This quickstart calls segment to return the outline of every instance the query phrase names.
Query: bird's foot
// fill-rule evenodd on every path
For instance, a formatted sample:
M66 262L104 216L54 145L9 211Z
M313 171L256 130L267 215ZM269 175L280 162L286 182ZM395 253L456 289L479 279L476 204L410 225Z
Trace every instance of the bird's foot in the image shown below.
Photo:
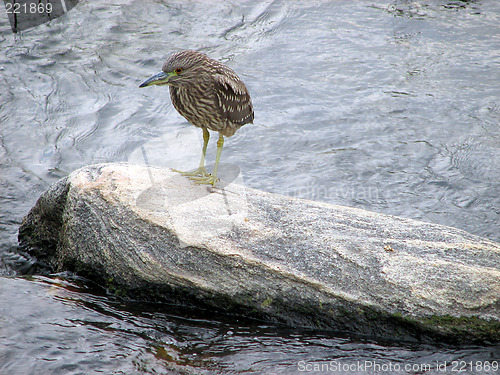
M207 172L206 171L204 167L200 168L195 169L197 170L185 172L174 169L172 171L177 172L184 176L185 176L192 180L197 184L210 184L214 187L218 179Z
M216 186L215 185L218 180L218 178L209 174L207 176L199 177L188 177L192 180L197 184L211 184L212 186Z
M192 171L182 171L174 169L173 170L173 171L181 174L181 175L189 177L189 178L194 177L200 177L204 178L211 175L207 172L206 171L204 167L200 167Z

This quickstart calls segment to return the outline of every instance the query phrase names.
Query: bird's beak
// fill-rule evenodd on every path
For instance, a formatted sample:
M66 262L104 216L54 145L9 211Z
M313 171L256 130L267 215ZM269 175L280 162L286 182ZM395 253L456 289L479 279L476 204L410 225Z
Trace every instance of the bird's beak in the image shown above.
M140 88L154 85L161 85L168 84L169 79L173 75L163 72L161 72L151 77L145 81L139 86Z

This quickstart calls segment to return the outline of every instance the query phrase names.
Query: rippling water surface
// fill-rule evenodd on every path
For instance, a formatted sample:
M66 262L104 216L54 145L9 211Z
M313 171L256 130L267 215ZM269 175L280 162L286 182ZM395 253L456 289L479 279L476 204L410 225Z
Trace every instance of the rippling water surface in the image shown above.
M456 348L396 343L380 343L375 341L349 338L322 332L314 332L241 322L230 317L220 320L200 315L200 311L179 315L173 307L158 305L126 304L92 293L78 285L62 280L37 277L31 280L0 278L0 299L13 301L0 306L2 328L0 332L0 373L6 374L270 374L331 373L366 374L433 374L452 373L453 367L492 363L500 357L500 348L471 346ZM498 373L491 369L468 372L492 375ZM439 371L437 365L443 366L446 362L447 372ZM322 371L314 371L314 366L326 366Z
M500 2L495 0L473 1L339 1L83 1L63 17L13 36L6 16L0 16L0 258L0 311L0 373L91 373L98 368L105 373L300 373L298 361L342 361L348 363L368 359L384 363L434 364L438 361L499 359L499 348L433 348L383 344L337 337L319 332L293 332L266 326L240 324L236 321L175 316L164 306L126 306L63 280L11 278L31 266L11 252L17 247L17 230L21 220L48 185L79 167L92 163L131 160L141 145L149 144L150 159L162 163L162 155L184 155L176 138L188 124L171 106L167 88L138 89L138 84L160 69L163 60L172 50L198 49L230 65L240 74L251 92L256 112L255 124L246 126L226 142L221 161L240 166L246 186L293 196L368 209L457 227L496 241L500 240ZM215 142L209 146L208 161L215 157ZM198 147L200 141L195 135L192 142Z

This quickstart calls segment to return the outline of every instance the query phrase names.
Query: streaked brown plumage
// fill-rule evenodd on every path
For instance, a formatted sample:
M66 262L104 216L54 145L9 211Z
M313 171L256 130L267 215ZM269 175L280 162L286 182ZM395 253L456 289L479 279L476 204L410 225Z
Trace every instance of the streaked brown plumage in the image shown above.
M231 137L241 126L253 122L254 116L253 107L249 93L243 82L232 69L200 52L192 51L182 51L172 55L165 61L161 72L142 83L139 87L144 87L152 85L169 85L171 99L176 110L192 124L203 129L204 135L204 143L200 165L197 170L184 174L200 183L208 183L214 185L217 179L217 169L224 140L223 136ZM219 132L219 137L215 167L212 176L206 172L204 166L204 160L209 137L209 133L207 129Z

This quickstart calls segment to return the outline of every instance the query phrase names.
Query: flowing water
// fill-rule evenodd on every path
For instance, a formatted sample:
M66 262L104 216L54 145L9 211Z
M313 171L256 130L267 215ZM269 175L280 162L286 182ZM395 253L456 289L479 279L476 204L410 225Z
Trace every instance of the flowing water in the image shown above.
M497 0L293 1L107 1L81 1L66 14L49 22L13 35L6 14L0 15L0 374L147 374L250 373L254 374L337 373L431 373L498 373L488 363L500 359L499 346L436 346L382 342L330 333L284 328L161 305L134 304L116 300L85 283L59 276L21 276L34 270L31 262L16 254L19 222L49 185L79 167L94 163L124 161L144 162L146 148L149 163L169 166L186 165L197 161L202 131L187 124L172 108L166 87L138 89L138 84L161 69L162 61L170 52L183 49L198 49L232 66L246 83L254 101L256 118L225 143L221 162L238 166L245 186L297 197L357 207L456 227L499 242L500 236L500 4ZM213 164L216 142L212 139L206 160Z

